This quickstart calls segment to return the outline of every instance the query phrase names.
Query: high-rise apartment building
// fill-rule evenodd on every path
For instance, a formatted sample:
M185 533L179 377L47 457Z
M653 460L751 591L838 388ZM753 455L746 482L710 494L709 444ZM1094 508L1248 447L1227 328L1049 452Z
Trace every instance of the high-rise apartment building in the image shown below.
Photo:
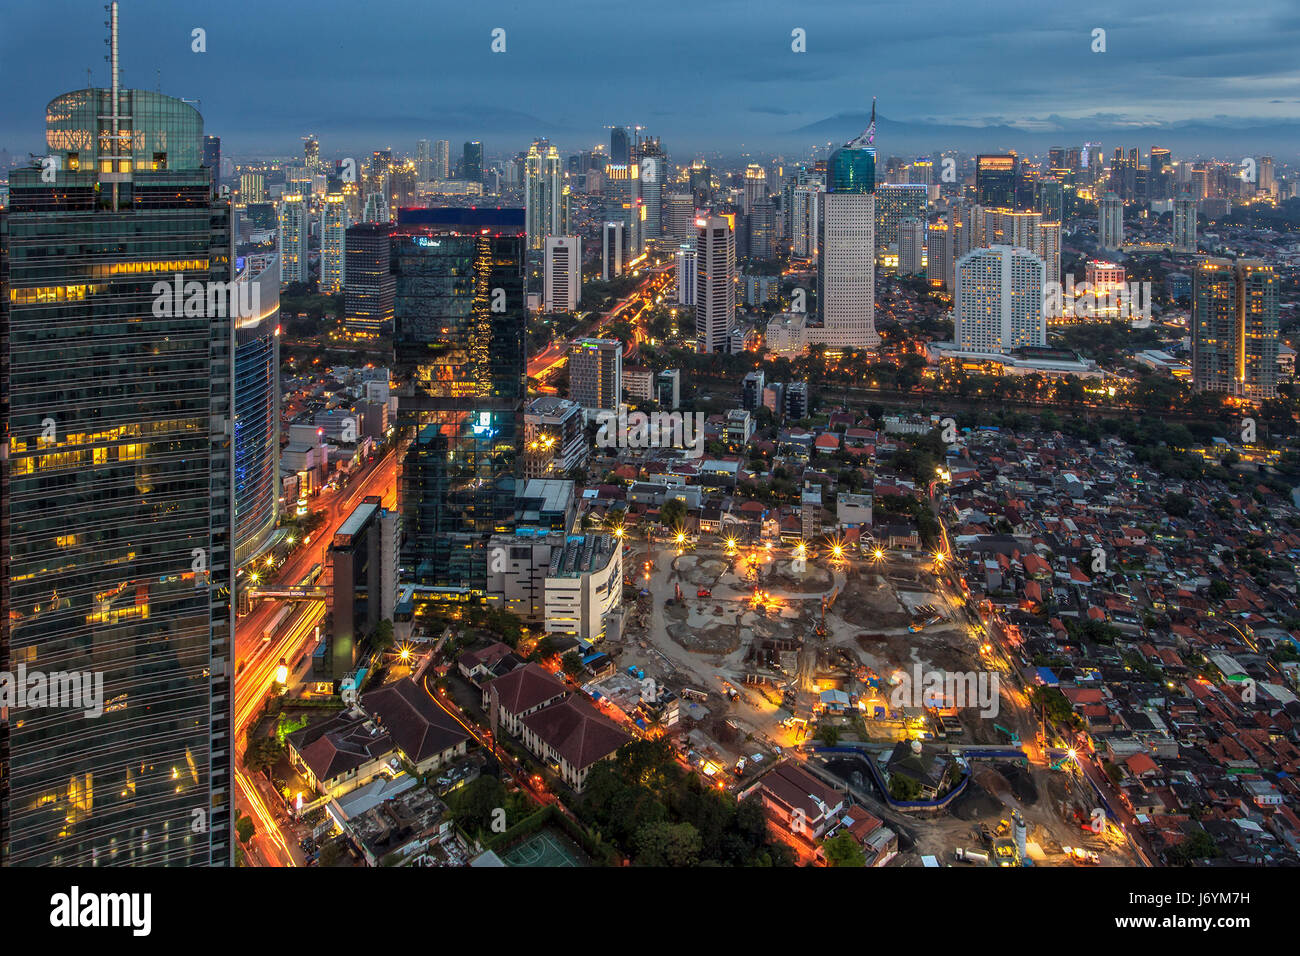
M1196 253L1198 249L1197 232L1197 201L1187 194L1180 194L1173 202L1173 237L1174 251L1181 253Z
M791 254L795 259L812 260L816 258L818 245L820 205L824 188L820 183L812 183L791 190L790 227Z
M555 146L534 144L528 150L525 161L525 204L527 225L528 245L530 250L542 250L545 237L561 234L561 199L562 167L560 155Z
M205 135L203 143L203 165L210 170L214 187L219 187L221 178L221 141L219 136Z
M694 224L695 212L693 197L688 193L671 193L667 195L662 217L662 225L663 235L679 242L693 241L695 234Z
M1272 267L1258 260L1233 260L1207 257L1198 261L1193 273L1191 332L1191 362L1194 389L1218 392L1255 402L1277 397L1277 362L1279 331L1279 279Z
M309 235L308 204L302 195L286 195L281 201L278 214L278 243L281 265L281 280L283 284L306 283L310 279L308 240Z
M953 271L954 261L952 253L952 231L947 222L942 219L928 226L926 243L927 257L926 273L931 285L941 287L948 291L953 290Z
M730 335L735 323L736 293L735 286L736 264L735 239L733 220L722 215L696 219L697 234L695 247L696 263L695 306L697 352L703 353L729 352L730 348Z
M926 222L909 216L901 221L898 228L898 271L900 275L919 275L924 269Z
M572 343L568 354L569 398L589 411L609 410L616 411L622 398L623 343L615 339L583 338Z
M572 236L549 236L545 238L544 255L544 308L549 312L570 312L576 310L581 297L582 273L581 238Z
M349 222L345 199L342 193L327 193L323 199L321 210L321 268L320 291L324 294L335 294L347 284L346 271L346 239Z
M1113 191L1108 193L1099 201L1098 244L1101 249L1110 250L1119 250L1123 243L1123 200Z
M1007 353L1018 347L1046 345L1046 325L1043 308L1044 265L1040 258L1027 250L1005 245L997 245L972 251L955 263L956 289L954 299L954 338L958 348L964 351Z
M203 122L194 105L158 92L119 87L116 3L111 5L111 88L81 89L58 96L47 106L47 148L56 165L12 170L7 205L0 213L0 407L7 451L0 463L0 672L39 671L51 679L84 675L87 706L10 707L0 726L0 864L16 866L232 866L234 862L234 508L232 439L236 316L252 311L225 285L233 280L233 223L229 201L213 197L211 174L202 164ZM193 282L208 292L202 308L190 309L179 291ZM88 703L94 683L100 707Z
M450 158L450 144L448 140L436 140L433 145L431 160L431 180L444 180L449 178L451 173Z

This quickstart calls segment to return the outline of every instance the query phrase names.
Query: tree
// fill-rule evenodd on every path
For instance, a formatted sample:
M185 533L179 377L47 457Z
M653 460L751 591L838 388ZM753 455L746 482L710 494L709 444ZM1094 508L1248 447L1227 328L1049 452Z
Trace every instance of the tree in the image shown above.
M255 826L253 820L248 816L240 812L237 817L235 823L235 829L237 837L240 843L246 844L251 840L255 833Z
M687 509L685 503L679 499L674 498L664 503L660 511L660 519L662 524L671 530L675 530L683 526L687 513Z
M635 861L638 865L687 867L695 865L699 860L701 845L700 834L691 823L677 823L657 822L641 827L636 833L633 840L636 851Z
M372 636L372 641L376 649L382 651L392 647L395 643L394 627L391 620L385 619L379 622Z
M581 656L576 650L566 653L561 660L561 664L564 671L569 677L576 679L583 672L584 668Z
M822 724L819 728L817 734L818 738L828 747L833 747L837 745L840 736L838 728L829 724Z
M839 834L823 843L822 848L829 866L834 867L866 867L865 855L857 841L848 831L841 831Z
M921 788L918 782L901 773L894 773L891 777L889 783L889 790L891 798L901 801L913 801L919 799L921 795Z

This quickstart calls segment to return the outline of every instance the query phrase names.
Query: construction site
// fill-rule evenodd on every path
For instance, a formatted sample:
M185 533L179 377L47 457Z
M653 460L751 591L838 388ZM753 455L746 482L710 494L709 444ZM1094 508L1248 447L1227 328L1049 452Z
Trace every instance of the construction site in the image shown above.
M1087 829L1093 804L1085 782L1058 761L1053 767L1041 745L1037 716L1004 662L990 655L979 630L941 587L928 563L896 557L875 561L855 555L836 560L797 557L788 548L730 546L668 547L642 542L627 547L626 624L608 649L622 667L637 667L679 695L680 721L669 729L687 762L725 789L739 789L784 755L790 755L898 829L902 865L928 855L961 865L1000 862L988 834L1011 830L1013 813L1021 816L1025 848L1015 853L1016 863L1067 864L1127 861L1122 836ZM953 766L948 781L961 789L938 810L893 807L883 789L890 754L901 744L917 743ZM917 675L937 674L987 675L992 697L976 707L940 692L924 697L914 686ZM974 854L957 861L956 850Z

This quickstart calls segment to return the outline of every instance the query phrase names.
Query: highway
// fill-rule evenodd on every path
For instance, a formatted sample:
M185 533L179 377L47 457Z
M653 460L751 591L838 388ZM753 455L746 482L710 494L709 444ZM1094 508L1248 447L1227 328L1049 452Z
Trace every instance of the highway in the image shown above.
M282 659L291 667L314 646L317 624L323 619L325 608L322 602L301 602L267 643L262 641L263 630L283 605L277 600L266 600L238 621L236 630L235 737L238 762L236 774L236 807L252 817L257 831L246 856L250 865L297 866L301 853L285 839L280 827L290 821L263 774L250 774L242 767L246 731L260 713ZM299 583L316 563L325 564L326 550L335 532L357 504L367 495L381 495L385 507L396 507L397 451L392 449L380 459L366 464L343 488L323 492L313 503L326 514L325 524L293 552L276 573L272 583L286 585Z

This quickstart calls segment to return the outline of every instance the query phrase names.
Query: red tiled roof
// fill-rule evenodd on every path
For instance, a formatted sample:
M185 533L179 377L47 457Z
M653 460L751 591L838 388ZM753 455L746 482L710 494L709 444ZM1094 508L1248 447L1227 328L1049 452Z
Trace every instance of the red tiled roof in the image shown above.
M525 717L522 723L579 772L615 752L633 738L589 704L573 696Z

